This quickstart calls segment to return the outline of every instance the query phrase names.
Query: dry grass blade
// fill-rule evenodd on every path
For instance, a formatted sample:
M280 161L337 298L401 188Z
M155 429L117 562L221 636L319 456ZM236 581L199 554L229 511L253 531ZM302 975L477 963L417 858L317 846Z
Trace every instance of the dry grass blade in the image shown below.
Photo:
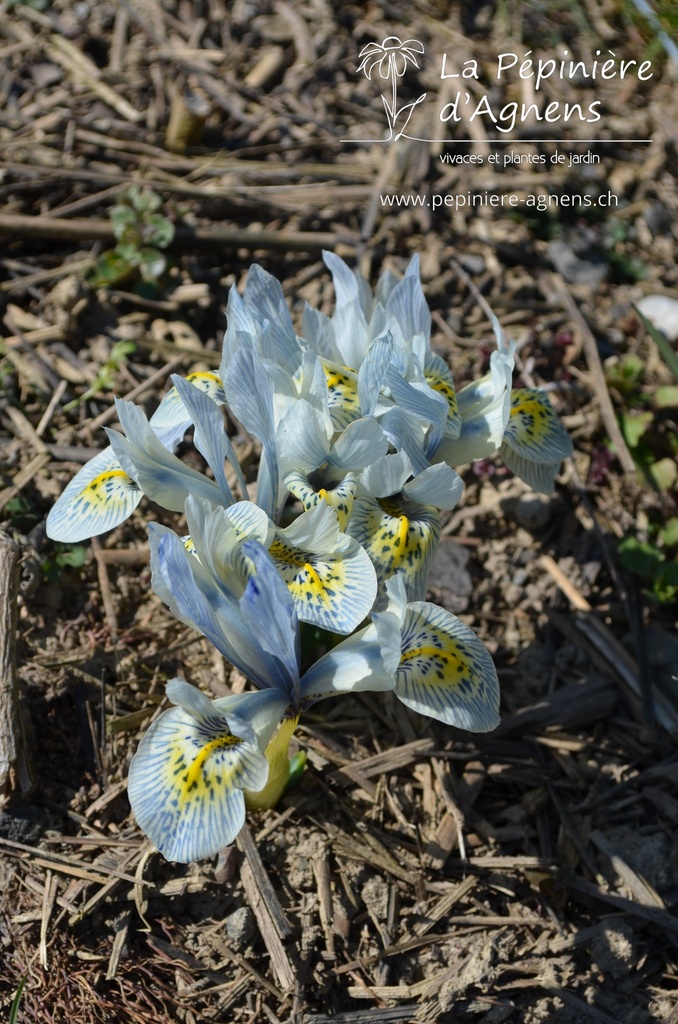
M0 531L0 808L5 808L13 803L30 798L35 785L31 738L28 728L27 712L21 700L17 675L16 641L17 637L17 607L19 587L19 544L4 531Z
M614 677L622 684L624 692L639 720L642 720L642 697L637 665L626 649L603 622L595 615L583 612L575 613L568 619L558 613L551 611L548 615L561 631L567 635L578 636L580 644L590 651L593 661L603 670L611 667L614 671ZM678 710L657 686L653 684L651 691L657 720L670 735L678 737Z
M293 930L283 911L247 825L239 834L237 843L247 859L241 868L241 878L250 906L254 913L263 939L271 958L272 966L279 984L284 990L293 989L297 975L282 941L292 935Z
M41 965L44 969L48 969L48 954L47 950L49 921L53 908L57 892L57 879L51 870L47 870L46 874L40 931L39 957Z
M241 229L226 227L197 227L179 226L175 231L174 244L178 246L194 245L202 247L259 249L263 248L274 251L317 252L323 249L334 249L338 242L351 245L355 240L350 232L340 235L295 231L276 232L263 229ZM0 234L39 239L80 242L88 240L104 241L110 244L115 241L114 231L110 221L97 219L73 219L49 217L35 217L0 212Z
M435 746L432 740L425 738L402 745L353 763L333 773L330 777L333 781L344 782L348 780L354 781L353 776L358 776L365 779L378 775L396 771L409 765L431 751Z
M608 892L600 886L591 883L581 878L576 878L570 883L569 887L574 894L588 898L602 901L620 911L625 912L657 926L666 931L678 933L678 919L667 911L656 907L645 906L634 901Z
M558 275L551 275L551 286L574 324L581 335L591 377L601 415L617 456L625 473L635 477L636 466L620 428L610 396L596 340L587 322L574 301L563 279Z

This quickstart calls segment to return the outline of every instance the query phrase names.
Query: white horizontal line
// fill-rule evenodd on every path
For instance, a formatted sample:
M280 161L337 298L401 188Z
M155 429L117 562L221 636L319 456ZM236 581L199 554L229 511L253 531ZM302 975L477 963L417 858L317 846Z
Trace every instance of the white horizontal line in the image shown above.
M596 143L602 145L611 145L625 143L649 144L655 141L652 139L616 139L612 140L600 139L552 139L548 137L529 139L483 139L479 140L473 139L466 140L462 139L423 139L405 136L408 140L435 143L444 143L448 145L469 144L511 144L536 143ZM365 143L375 143L382 144L399 140L383 139L353 139L341 138L339 142L356 144Z

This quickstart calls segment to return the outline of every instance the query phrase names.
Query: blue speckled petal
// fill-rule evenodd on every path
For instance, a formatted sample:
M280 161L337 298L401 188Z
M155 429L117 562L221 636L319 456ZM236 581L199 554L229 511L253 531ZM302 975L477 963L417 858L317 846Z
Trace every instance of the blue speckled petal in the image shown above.
M487 649L473 631L445 609L426 602L408 604L402 628L400 663L396 672L395 693L404 704L416 711L455 727L476 732L492 731L499 723L499 686L495 666Z

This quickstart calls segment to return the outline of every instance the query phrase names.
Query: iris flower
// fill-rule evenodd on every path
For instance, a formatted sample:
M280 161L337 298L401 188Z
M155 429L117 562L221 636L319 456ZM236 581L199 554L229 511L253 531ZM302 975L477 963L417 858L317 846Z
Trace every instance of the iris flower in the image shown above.
M299 621L294 601L266 549L256 540L237 541L231 532L218 547L224 509L205 515L202 534L193 521L196 558L189 554L179 537L166 528L150 524L153 587L178 619L197 629L259 689L212 702L185 682L171 681L167 695L177 706L164 712L144 735L130 766L128 795L140 826L168 859L184 862L214 854L234 839L245 818L245 790L260 791L267 783L270 768L264 752L277 729L295 725L302 710L323 697L348 691L393 689L399 649L399 624L392 612L373 616L371 623L343 641L303 672L300 659Z
M167 859L185 862L214 854L234 839L243 824L247 791L259 792L280 780L270 777L277 760L277 738L282 735L285 748L303 710L319 700L342 692L389 691L413 710L461 728L483 731L496 727L499 694L496 673L488 652L475 634L451 614L425 602L408 602L400 573L387 583L389 603L384 612L372 614L372 621L303 671L300 657L299 622L294 602L264 547L256 540L239 542L230 535L210 560L205 553L217 535L207 516L202 537L196 529L196 550L201 560L190 555L176 534L156 525L151 530L153 586L178 619L198 629L260 689L210 702L200 691L177 679L168 684L167 695L176 706L162 713L143 737L129 769L129 797L139 825ZM245 582L243 563L255 567Z
M551 406L545 392L535 389L516 389L511 391L509 419L499 451L503 460L510 469L536 491L548 494L553 492L556 475L563 459L572 455L573 451L572 441Z
M46 521L47 533L51 539L66 543L73 543L96 536L114 528L127 519L139 504L144 492L134 472L129 473L125 471L113 448L109 446L88 462L69 483L49 513ZM220 378L214 373L196 372L185 378L174 378L176 383L164 398L150 421L150 429L157 439L151 439L154 448L158 442L170 454L193 422L191 412L181 399L180 392L187 395L187 384L201 392L215 403L224 404L225 398Z
M397 573L401 575L409 600L420 600L424 597L431 563L440 535L440 509L452 509L462 495L463 483L457 473L445 464L430 466L414 476L411 463L405 451L381 458L360 475L357 482L357 493L347 527L348 532L368 553L375 567L379 589L376 608L382 607L386 599L385 582Z

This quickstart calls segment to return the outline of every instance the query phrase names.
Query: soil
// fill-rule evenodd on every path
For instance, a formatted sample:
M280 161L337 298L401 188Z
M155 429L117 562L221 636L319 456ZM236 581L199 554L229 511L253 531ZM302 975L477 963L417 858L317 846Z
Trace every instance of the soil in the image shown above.
M199 0L24 3L0 3L0 450L2 526L22 547L15 657L36 788L0 811L0 1005L7 1019L35 1024L195 1024L209 1021L365 1024L411 1022L677 1024L678 960L676 586L628 554L630 544L664 566L676 561L676 379L633 307L645 296L677 297L676 68L654 28L625 0L508 4L274 2ZM475 629L493 653L502 687L502 725L486 737L464 734L417 716L379 694L349 697L305 717L295 737L309 761L299 784L273 811L251 815L238 843L214 860L185 866L165 862L135 825L126 796L127 768L142 733L164 700L164 683L178 672L216 697L245 685L204 640L176 622L151 590L146 539L149 518L179 526L179 517L146 503L122 526L92 543L64 547L45 538L44 517L75 471L106 443L101 425L115 425L113 396L134 393L149 412L158 404L170 373L218 366L228 290L256 261L281 280L299 330L304 300L331 313L334 299L322 249L332 248L374 282L384 268L401 274L416 251L433 319L432 344L450 363L458 387L484 373L495 341L478 291L518 345L516 384L544 387L576 444L551 496L534 495L495 459L466 468L464 499L446 518L429 593ZM652 65L653 77L545 83L547 100L602 101L597 125L526 123L505 139L486 116L444 124L445 142L430 113L451 102L458 86L440 76L439 59L479 61L478 77L460 80L476 100L491 90L493 108L530 98L531 79L494 76L497 53L547 55L564 44L590 66L597 48ZM162 274L96 283L115 241L109 212L131 184L154 190L176 231ZM390 84L357 71L361 48L395 36L426 47L399 82L401 105L426 93L399 140L385 141ZM520 198L521 206L382 205L380 195L460 196L472 190ZM527 208L529 195L600 195L617 195L616 206ZM662 313L665 334L678 336L672 303ZM185 135L175 121L186 107L197 110ZM569 161L589 152L598 162Z

